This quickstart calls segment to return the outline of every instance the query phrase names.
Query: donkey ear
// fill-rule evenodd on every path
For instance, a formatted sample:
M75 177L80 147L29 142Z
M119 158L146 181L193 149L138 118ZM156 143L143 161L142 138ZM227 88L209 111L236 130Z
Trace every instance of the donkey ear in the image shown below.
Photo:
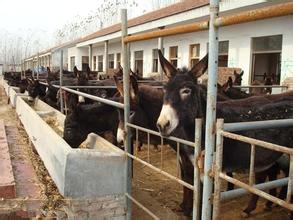
M135 74L130 67L130 75L135 75Z
M164 56L161 51L162 50L158 50L158 52L160 63L164 72L166 76L170 79L176 75L177 71L177 70Z
M89 66L88 65L86 71L89 75L91 71L91 70Z
M231 88L233 85L233 81L231 77L229 77L228 80L228 86Z
M197 78L204 74L206 71L208 67L208 54L206 54L206 56L200 60L197 64L195 64L189 72L192 75L196 78Z
M113 77L118 91L121 96L123 97L123 85L118 79L115 75Z
M131 87L130 88L130 92L131 98L135 98L138 93L138 86L136 78L134 76L130 76L130 83Z
M235 69L233 75L236 76L238 75L236 71ZM230 78L230 77L229 76L229 78Z
M240 73L241 78L242 77L244 73L243 69Z
M76 77L77 77L78 71L77 67L75 65L73 69L74 75Z

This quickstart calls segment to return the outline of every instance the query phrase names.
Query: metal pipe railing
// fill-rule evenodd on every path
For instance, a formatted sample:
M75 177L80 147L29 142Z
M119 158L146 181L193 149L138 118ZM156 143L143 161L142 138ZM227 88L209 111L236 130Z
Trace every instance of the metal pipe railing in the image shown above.
M228 132L223 130L224 126L223 119L219 119L217 122L217 144L215 164L214 170L215 184L213 204L214 204L213 217L215 219L220 219L220 201L234 198L241 195L246 193L242 190L232 190L231 192L221 193L221 179L225 180L248 191L252 193L268 200L292 211L293 211L293 204L290 204L291 200L293 177L292 173L293 171L293 149L279 145L236 134ZM290 161L289 178L284 179L280 181L274 181L258 185L254 185L255 160L255 156L256 146L283 153L290 155ZM247 184L238 180L228 176L222 172L223 146L223 141L224 137L247 143L251 145L250 161L249 172L249 184ZM275 188L280 185L284 186L288 182L288 188L287 197L286 201L280 199L262 191L259 189L268 189ZM280 120L276 120L274 124L278 124ZM266 127L271 124L268 123L262 127ZM259 122L255 124L258 125L265 122ZM223 196L225 198L220 198Z
M208 71L208 76L207 101L206 109L205 140L205 149L204 170L202 207L201 219L212 219L212 204L213 182L213 178L209 175L212 171L212 167L214 154L215 142L215 135L216 113L217 94L218 66L218 50L219 44L218 29L215 25L215 22L219 14L219 0L210 0L210 13L209 38Z
M133 202L142 209L149 215L150 215L153 219L158 220L160 219L152 212L139 202L127 193L124 195Z
M193 187L194 185L193 196L193 220L195 220L199 219L200 215L201 214L199 209L201 200L200 194L201 196L200 187L201 184L200 179L200 171L197 162L201 152L201 148L202 128L202 119L196 119L195 122L195 134L194 153L193 163L194 165L194 176L193 183L194 181Z
M129 123L125 123L128 124L126 125L132 128L140 130L151 134L154 135L161 137L162 137L161 133L160 133L156 131L145 128L134 124ZM167 136L169 137L163 137L165 138L172 141L177 142L182 144L187 145L191 147L194 147L194 142L189 141L182 139L172 136Z
M221 130L223 131L219 131L220 134L225 137L228 138L236 140L250 144L257 145L255 146L260 146L264 148L286 154L293 155L293 149L276 144L268 143L270 142L263 141L256 139L248 137L241 135L228 132Z
M102 98L92 95L78 91L64 87L62 87L58 86L58 88L83 97L88 98L92 100L96 101L113 106L119 108L123 109L124 108L124 104L110 100Z
M251 186L260 190L266 190L281 187L286 186L288 183L288 179L290 178L286 177L288 178L284 178L272 181L254 185ZM249 193L247 190L241 188L237 188L239 189L236 189L224 192L221 192L221 202L223 202L231 200L245 195Z
M54 85L52 85L53 87L61 89L74 94L90 99L96 101L113 106L119 108L123 109L124 108L124 104L110 100L102 98L92 95L82 92L71 89L64 86ZM41 82L39 83L48 86L48 84L43 82Z
M225 123L224 126L223 130L232 132L239 131L251 130L258 129L262 129L279 128L293 126L293 119L280 119L276 120L271 120L261 121L245 122L229 123Z
M254 187L252 187L247 184L246 184L223 173L220 173L219 175L221 179L223 179L233 184L246 190L263 198L279 205L283 207L292 211L293 211L293 204L289 204L286 202L265 192L262 191Z
M234 85L231 87L236 88L288 88L288 86L278 85L244 85L242 86Z
M127 124L129 122L130 112L130 101L129 94L130 96L129 83L130 62L129 58L130 50L129 44L123 40L127 35L128 29L127 14L127 10L125 9L121 9L121 37L122 47L121 60L123 71L123 80L124 108L124 123L125 121L124 129L125 133L126 131L126 136L124 141L125 147L125 153L127 154L131 153L131 132ZM131 196L132 188L132 184L131 180L132 176L132 163L131 159L127 156L126 161L125 173L126 187L126 193ZM132 205L128 200L126 201L127 207L127 213L126 218L129 220L131 219L131 215Z

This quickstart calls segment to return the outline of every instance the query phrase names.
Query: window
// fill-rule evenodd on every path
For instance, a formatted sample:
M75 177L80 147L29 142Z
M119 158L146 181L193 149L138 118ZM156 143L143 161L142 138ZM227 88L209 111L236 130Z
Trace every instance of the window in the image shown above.
M93 71L96 71L97 64L96 66L97 63L96 60L96 56L93 56Z
M82 70L86 71L85 70L89 67L89 56L82 56Z
M152 64L152 72L158 72L159 59L158 58L158 49L153 49L152 52L153 61ZM164 53L164 48L163 50L163 55Z
M73 71L75 64L75 57L73 56L74 57L70 57L70 70ZM49 64L48 66L50 66Z
M219 41L219 48L218 65L220 67L228 67L228 59L229 45L229 41ZM207 42L207 52L209 49L209 45Z
M199 61L200 49L200 44L192 44L191 46L190 44L189 53L190 58L189 63L189 67L191 68Z
M252 73L251 82L256 80L262 83L264 83L266 79L266 75L267 76L272 78L274 84L280 84L281 65L282 43L282 35L276 35L272 36L269 36L252 38Z
M119 68L121 65L121 53L117 53L116 56L116 68Z
M219 67L227 67L228 65L228 57L229 45L229 41L220 41L219 44L219 54L218 63Z
M158 72L158 49L153 49L152 52L153 57L152 68L152 72Z
M98 58L98 71L102 72L103 70L103 55L99 55Z
M137 71L140 76L142 76L143 70L143 51L135 51L134 54L135 63L134 67L134 71Z
M114 54L109 54L108 57L108 68L110 69L114 69Z
M170 48L169 55L170 61L176 68L178 64L178 46L173 46L171 47Z

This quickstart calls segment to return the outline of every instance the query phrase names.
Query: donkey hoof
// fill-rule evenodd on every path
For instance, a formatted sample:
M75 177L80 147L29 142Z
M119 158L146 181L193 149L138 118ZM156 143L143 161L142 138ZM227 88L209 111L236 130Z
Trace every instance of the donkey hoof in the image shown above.
M241 216L243 218L247 218L251 215L250 214L244 211L242 211Z

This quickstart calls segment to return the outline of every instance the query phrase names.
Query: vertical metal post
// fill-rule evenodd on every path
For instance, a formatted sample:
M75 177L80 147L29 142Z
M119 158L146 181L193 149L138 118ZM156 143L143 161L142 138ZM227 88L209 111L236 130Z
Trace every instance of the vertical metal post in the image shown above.
M198 220L200 215L199 205L201 201L200 200L200 173L197 161L199 157L201 151L201 147L202 127L202 119L195 119L195 137L194 156L194 180L193 203L193 220Z
M160 80L163 81L163 71L161 65L159 65L159 57L158 60L158 72L160 76ZM160 37L158 39L158 49L162 51L163 53L163 39L164 38ZM164 28L159 28L162 29Z
M107 39L104 43L104 73L107 74L108 74L109 65L108 62L108 41ZM123 42L122 43L123 45Z
M59 81L61 87L62 85L63 87L63 50L61 50L60 53L60 83ZM60 105L61 105L60 107L61 113L65 113L64 112L63 106L64 108L63 99L62 90L60 87Z
M222 129L223 129L224 121L223 119L218 119L217 124L216 131L217 129L216 144L216 151L215 170L214 168L215 176L215 186L213 200L214 207L213 208L213 220L220 219L220 210L221 190L221 180L219 176L221 171L222 171L223 149L223 137L221 133Z
M39 79L39 71L40 65L39 56L39 52L37 55L37 79Z
M93 57L92 48L92 44L90 44L89 47L89 66L92 71L93 71L93 59L92 61Z
M205 141L205 151L204 174L204 178L202 210L202 219L209 220L212 216L212 204L213 180L211 176L214 150L215 142L215 132L216 118L217 86L218 58L218 29L215 25L215 20L218 16L219 8L219 0L210 0L210 15L209 34L209 38L208 77L207 103L206 114L206 118Z
M128 33L127 26L128 26L127 21L127 10L125 9L121 9L121 19L122 49L122 53L121 60L123 71L123 81L124 103L124 116L126 136L125 139L125 151L129 153L131 153L131 137L130 128L126 125L129 121L130 110L129 87L129 74L130 70L129 53L129 45L123 41L124 37L127 36L127 31ZM131 196L131 189L132 167L132 163L131 158L127 157L126 168L126 173L125 178L126 176L126 193ZM126 198L127 206L127 213L126 215L127 219L131 219L131 215L132 205L130 200ZM106 45L108 43L105 43L105 47Z
M255 161L255 145L253 144L251 144L251 148L250 163L249 178L249 185L252 186L253 186L255 181L254 180L255 178L254 177L255 165L254 167Z
M287 201L288 203L292 203L291 199L293 190L292 187L293 189L293 155L288 155L290 156L290 160L289 175L288 185L287 194Z

